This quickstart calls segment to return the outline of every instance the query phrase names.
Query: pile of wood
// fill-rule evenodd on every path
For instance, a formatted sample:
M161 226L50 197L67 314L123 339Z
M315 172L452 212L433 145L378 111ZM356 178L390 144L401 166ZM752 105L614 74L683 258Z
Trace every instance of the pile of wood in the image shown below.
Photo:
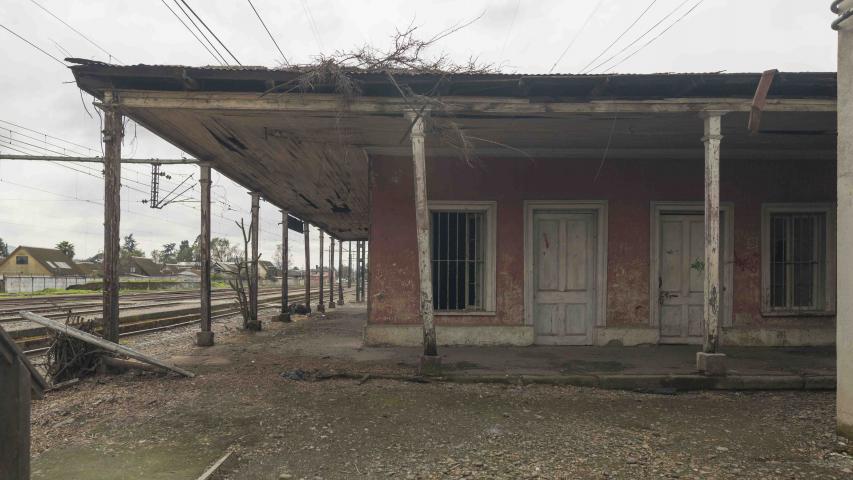
M102 356L107 352L96 345L89 343L55 330L49 330L53 340L46 354L45 366L46 374L52 383L56 384L77 378L82 378L94 374L98 368ZM82 321L78 319L72 322L70 314L65 324L89 334L94 334L96 330L96 325L94 321Z
M168 370L187 377L194 377L193 373L130 348L94 335L95 328L93 322L82 322L75 327L29 312L23 311L18 314L24 319L46 327L54 333L56 340L51 348L53 355L48 361L53 363L55 372L51 374L53 382L61 382L60 378L73 378L74 374L87 374L96 369L101 363L110 366L122 368L137 368L148 369L145 363L161 371ZM133 362L112 357L119 356L139 361ZM94 365L91 371L88 370Z

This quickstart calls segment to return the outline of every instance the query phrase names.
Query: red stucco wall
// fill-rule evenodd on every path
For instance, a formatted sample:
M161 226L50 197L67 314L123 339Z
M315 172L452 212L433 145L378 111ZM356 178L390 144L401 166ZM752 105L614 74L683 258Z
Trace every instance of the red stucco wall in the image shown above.
M439 325L523 325L523 209L525 200L608 200L607 326L644 326L649 324L649 281L650 201L703 201L703 165L701 160L608 160L595 181L600 159L586 161L550 159L483 159L471 167L457 158L428 158L428 195L431 200L488 200L497 202L496 315L483 317L457 316L435 317ZM760 204L768 202L835 202L835 163L824 161L723 161L721 166L721 201L734 203L734 326L782 325L803 320L762 318L760 314ZM411 160L407 158L371 157L370 300L370 324L418 324L418 285ZM832 319L806 319L824 323Z

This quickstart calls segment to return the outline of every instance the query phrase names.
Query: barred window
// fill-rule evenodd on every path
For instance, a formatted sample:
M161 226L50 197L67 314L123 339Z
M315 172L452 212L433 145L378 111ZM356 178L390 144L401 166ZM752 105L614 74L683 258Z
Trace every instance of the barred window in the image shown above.
M835 211L833 205L817 204L765 204L762 208L762 253L763 313L769 315L831 315L835 310Z
M484 292L485 277L486 211L463 211L431 210L431 245L433 304L435 311L480 311L485 309Z
M775 308L802 308L815 309L822 308L823 279L825 276L826 263L824 248L826 233L826 219L823 213L777 213L771 215L771 304Z

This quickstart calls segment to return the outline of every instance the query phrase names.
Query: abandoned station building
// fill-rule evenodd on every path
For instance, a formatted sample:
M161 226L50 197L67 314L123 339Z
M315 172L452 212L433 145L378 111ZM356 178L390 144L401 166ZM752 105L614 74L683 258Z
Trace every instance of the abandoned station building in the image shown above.
M364 340L369 344L421 345L422 338L420 275L413 150L424 143L432 298L438 344L574 345L703 343L705 319L704 288L709 281L722 345L832 345L835 341L836 73L722 73L611 75L430 74L349 72L354 89L343 93L335 79L297 69L279 70L251 67L117 66L82 60L72 69L81 88L268 201L339 239L370 241L368 311ZM708 244L718 250L718 266L705 260ZM719 222L705 222L705 207L720 211Z

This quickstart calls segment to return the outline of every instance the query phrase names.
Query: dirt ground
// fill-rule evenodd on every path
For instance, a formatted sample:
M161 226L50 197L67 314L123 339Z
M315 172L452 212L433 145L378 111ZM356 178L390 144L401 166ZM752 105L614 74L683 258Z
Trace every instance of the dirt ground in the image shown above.
M367 379L312 380L312 371L411 372L411 365L367 360L355 363L343 356L314 355L310 346L321 342L332 348L359 331L364 310L350 305L324 317L298 318L293 324L266 323L264 332L252 334L238 330L236 318L216 323L217 345L208 349L192 348L192 327L132 338L129 343L152 354L169 357L199 374L192 379L146 373L131 373L93 378L48 395L33 406L33 479L195 479L230 448L236 453L222 471L221 479L480 478L853 478L853 461L834 432L834 392L701 393L658 395L561 386L428 383Z

